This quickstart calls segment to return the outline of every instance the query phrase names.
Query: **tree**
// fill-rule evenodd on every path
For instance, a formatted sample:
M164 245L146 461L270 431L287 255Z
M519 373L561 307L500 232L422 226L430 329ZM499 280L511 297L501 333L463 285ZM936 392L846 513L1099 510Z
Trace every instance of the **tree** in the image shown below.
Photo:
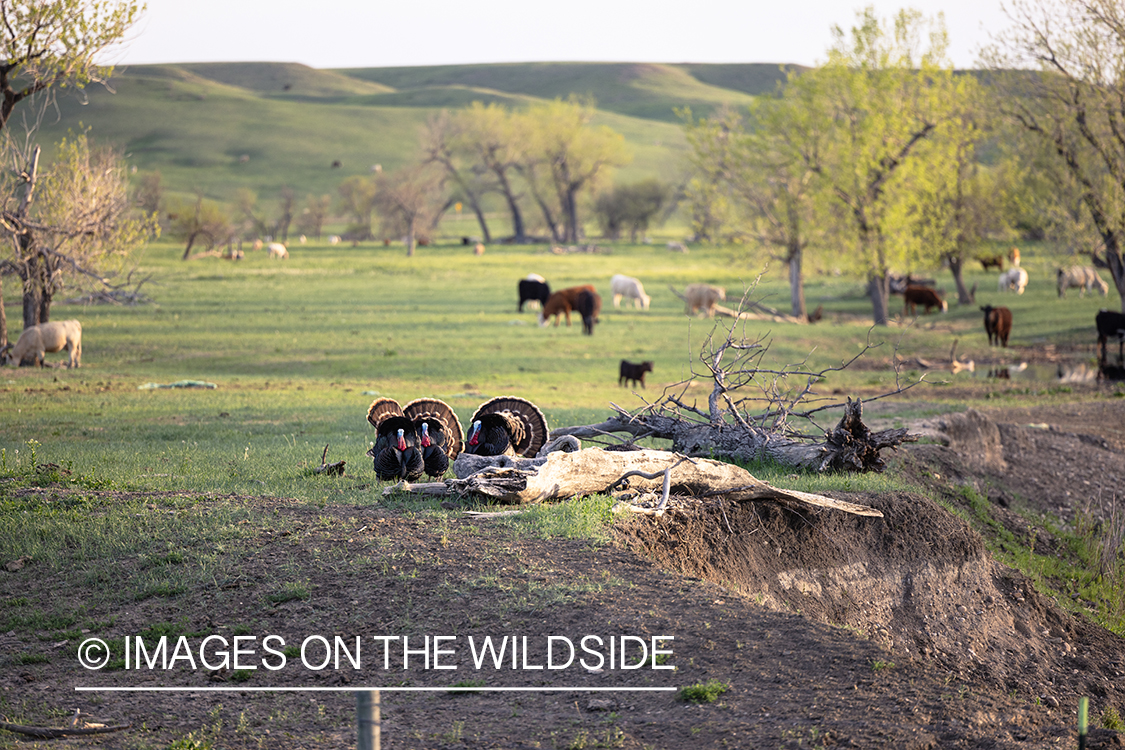
M196 242L201 241L205 243L208 250L228 240L235 232L229 216L223 208L216 203L204 199L201 192L197 194L194 204L188 204L181 201L173 201L169 207L170 232L172 236L186 242L186 247L182 259L187 260Z
M297 219L298 231L304 234L315 236L318 241L321 237L324 224L327 220L331 204L331 196L327 195L316 197L310 195L306 197L305 206Z
M136 19L139 11L137 3L130 0L115 2L111 0L18 0L14 2L0 2L0 93L3 97L0 107L0 129L5 128L16 106L36 93L64 87L81 88L90 83L104 83L113 70L98 65L94 60L104 51L119 41Z
M631 242L636 242L638 233L646 232L651 221L660 213L670 194L670 188L656 179L649 179L637 183L618 185L611 189L600 194L595 203L595 211L605 236L612 239L619 238L621 231L628 228Z
M527 177L549 224L555 232L557 241L576 243L581 237L578 204L582 192L595 189L599 179L605 178L612 168L628 165L631 156L622 136L605 126L592 126L591 121L596 111L592 103L573 99L533 104L525 114L531 139L531 145L525 165ZM553 205L547 201L544 188L553 192L555 200ZM558 224L562 224L562 233L558 232Z
M407 257L414 255L418 230L431 225L444 206L434 199L439 195L441 181L440 176L426 164L403 167L392 174L380 176L375 197L375 205L383 216L387 229L396 233L400 232L406 237Z
M440 166L457 187L460 196L470 207L477 219L485 242L491 242L491 235L486 220L482 203L483 196L492 189L493 185L481 177L487 172L485 167L479 164L465 165L461 154L467 150L462 145L466 137L463 131L465 124L462 119L451 116L448 111L444 110L430 118L423 129L422 146L426 161Z
M901 246L895 239L907 230L892 213L894 182L923 141L951 117L953 69L945 63L946 35L941 15L932 23L926 47L919 53L925 21L919 11L900 11L891 27L881 24L871 6L858 14L859 25L851 29L850 39L838 26L833 29L835 40L827 64L791 79L787 85L802 89L801 98L817 109L810 113L831 136L811 167L828 188L847 219L846 230L838 235L841 245L867 277L875 324L886 325L888 317L889 275L893 262L902 260Z
M1109 270L1125 307L1125 90L1125 7L1112 0L1016 0L1006 9L1012 24L984 54L984 61L1007 93L1001 106L1006 115L1049 146L1054 153L1053 168L1067 175L1057 180L1060 184L1073 183L1103 246L1083 248L1095 265Z
M375 207L378 184L374 179L363 176L354 176L345 180L338 188L338 193L343 210L352 218L353 224L347 232L351 239L357 241L369 239L373 236L371 229Z
M91 279L105 285L114 265L158 231L155 214L140 218L131 218L132 199L128 196L126 170L120 153L108 147L91 147L84 133L61 141L55 163L39 174L37 147L28 160L26 170L9 176L1 194L5 197L0 223L12 243L13 255L0 265L19 276L23 285L23 327L49 322L52 299L69 280Z
M1007 233L1010 163L1001 152L990 167L981 163L978 154L979 146L991 129L982 90L974 76L962 76L954 82L954 103L961 106L960 114L947 120L917 150L916 157L903 167L903 189L896 196L909 228L899 239L909 260L925 265L937 258L951 270L960 304L971 304L974 300L963 279L964 266L974 248L986 239Z
M525 161L528 145L527 133L521 125L522 118L496 103L484 104L474 101L471 106L459 112L457 116L462 147L474 154L476 164L492 176L496 190L502 194L508 207L513 229L512 242L525 243L528 239L520 201L521 194L517 190L513 179L519 171L519 165Z

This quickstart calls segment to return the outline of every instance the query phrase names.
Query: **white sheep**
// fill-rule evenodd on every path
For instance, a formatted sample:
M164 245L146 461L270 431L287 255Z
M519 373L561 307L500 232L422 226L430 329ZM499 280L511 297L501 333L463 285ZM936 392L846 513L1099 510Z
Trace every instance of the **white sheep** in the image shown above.
M685 314L691 315L700 310L705 311L708 317L713 317L718 300L726 300L726 293L724 288L703 283L689 284L685 289Z
M289 259L289 255L287 249L284 244L278 243L272 243L268 244L269 258Z
M643 284L636 278L618 274L611 277L611 290L613 297L613 304L615 308L619 308L623 297L632 299L634 306L648 310L651 298L644 291Z
M1002 292L1012 290L1016 291L1017 294L1023 294L1028 282L1028 274L1024 269L1018 266L1015 266L999 275L998 286L998 291Z
M68 366L72 368L80 367L81 353L81 336L82 330L80 322L74 319L44 323L26 328L21 334L14 347L9 343L0 354L0 363L20 365L27 360L32 360L33 364L40 366L45 364L44 354L56 352L66 349L69 356Z

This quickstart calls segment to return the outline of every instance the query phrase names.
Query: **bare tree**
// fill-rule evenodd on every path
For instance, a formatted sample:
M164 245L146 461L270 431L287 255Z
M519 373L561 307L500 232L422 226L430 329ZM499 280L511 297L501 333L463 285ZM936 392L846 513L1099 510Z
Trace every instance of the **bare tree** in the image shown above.
M1005 113L1021 126L1050 145L1056 156L1055 168L1066 172L1076 185L1103 246L1084 248L1097 266L1109 269L1125 307L1125 112L1125 6L1113 0L1014 0L1006 10L1013 24L983 56L995 79L1004 85L1007 95L1001 103Z
M484 241L490 243L492 239L482 204L483 196L495 188L494 184L482 178L488 171L481 165L465 165L460 153L465 150L461 144L465 140L464 123L451 115L446 109L428 119L422 134L422 148L427 162L440 165L477 218Z
M381 176L375 197L375 203L388 226L402 232L406 238L407 256L414 256L418 230L431 225L434 219L444 206L439 200L441 177L425 164L401 168L393 174Z
M155 215L133 219L123 159L117 151L109 148L91 148L84 133L60 142L55 163L40 173L38 148L23 162L27 168L11 172L2 193L7 199L0 215L0 225L11 241L13 252L0 266L18 276L23 284L23 316L24 328L49 321L51 302L68 279L90 279L108 286L111 266L158 231Z
M322 237L323 226L327 219L331 204L331 196L327 195L316 197L309 195L306 199L305 206L297 219L298 230L305 234L315 236L318 241Z

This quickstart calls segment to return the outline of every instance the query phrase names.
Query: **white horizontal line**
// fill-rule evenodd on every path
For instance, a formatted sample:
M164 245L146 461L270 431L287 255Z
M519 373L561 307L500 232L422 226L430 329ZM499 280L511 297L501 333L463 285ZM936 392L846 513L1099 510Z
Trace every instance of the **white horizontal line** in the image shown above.
M242 687L226 686L204 687L113 687L75 686L74 691L93 692L360 692L371 691L394 692L635 692L676 691L677 687L412 687L396 686L392 687L370 686L348 687L258 687L250 686Z

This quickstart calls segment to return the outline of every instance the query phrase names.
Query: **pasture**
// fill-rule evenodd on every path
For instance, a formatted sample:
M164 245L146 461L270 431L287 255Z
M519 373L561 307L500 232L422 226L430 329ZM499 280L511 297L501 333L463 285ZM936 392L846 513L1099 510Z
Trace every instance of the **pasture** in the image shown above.
M464 421L485 398L513 393L541 406L552 428L604 420L614 403L633 410L644 403L628 389L616 386L619 360L655 362L642 398L658 399L662 387L690 379L702 347L720 320L684 316L682 302L669 291L697 281L726 286L731 307L745 288L753 299L785 312L789 305L783 270L729 248L694 247L689 254L668 253L661 245L609 245L605 254L552 255L545 247L492 247L480 258L458 243L425 247L411 260L400 247L292 245L289 261L270 260L263 250L237 262L214 258L180 261L178 247L161 243L148 248L141 262L154 303L129 307L56 304L53 318L79 318L85 335L82 369L5 368L0 379L0 445L11 463L35 439L47 460L67 460L80 472L152 488L320 496L326 482L306 476L301 468L317 464L326 443L332 460L347 460L349 473L370 471L364 453L372 436L363 414L375 393L404 401L433 395L449 402ZM961 408L967 391L1001 399L1012 383L987 379L990 366L1094 360L1094 316L1099 307L1118 308L1116 295L1056 298L1052 260L1025 253L1032 281L1025 295L995 293L995 275L971 270L968 283L979 282L978 303L872 330L869 304L859 280L814 273L806 279L808 308L824 305L825 320L814 325L745 320L745 335L767 341L766 368L800 364L813 372L839 366L870 341L879 345L849 369L828 374L815 391L839 399L894 390L894 359L903 360L902 379L922 375L916 362L941 363L957 341L957 357L978 363L974 373L936 370L908 394L889 401L908 414L912 400ZM602 318L594 336L581 336L581 318L572 314L572 326L539 328L534 311L516 312L517 281L531 271L544 275L554 289L592 282L603 296ZM613 309L608 280L619 271L640 277L652 298L651 310ZM978 305L1007 304L1016 316L1009 350L988 347ZM184 380L214 382L215 390L141 389L147 383L166 384ZM5 290L13 336L18 333L18 290L10 282ZM704 404L709 387L699 382L686 392ZM1054 385L1046 380L1028 386L1046 398ZM901 297L892 297L891 309L901 317Z
M679 562L644 556L662 548L626 521L615 521L607 497L564 503L483 524L432 499L384 495L365 454L373 435L364 414L374 396L442 398L465 420L489 396L520 395L538 404L553 427L603 420L613 403L634 409L689 377L718 321L688 317L669 288L700 282L726 286L731 307L744 287L752 299L784 311L789 303L784 269L735 248L693 247L686 256L657 245L604 244L602 253L554 255L544 246L490 246L483 256L450 241L406 257L402 245L291 245L288 261L249 251L244 260L178 260L183 248L158 242L139 259L153 303L130 307L57 303L52 317L83 323L83 367L0 370L0 566L0 644L0 666L9 667L0 712L15 724L61 725L78 705L86 716L134 722L134 730L88 746L123 748L350 747L355 710L348 684L449 688L546 684L543 672L381 672L223 670L152 676L167 683L201 686L295 685L342 691L315 695L74 695L74 684L130 685L139 679L117 660L95 676L74 666L80 641L99 636L120 652L124 637L283 636L291 660L309 634L515 634L644 633L675 635L675 671L579 676L584 685L698 687L717 681L731 691L711 708L665 693L622 698L604 711L548 693L519 696L384 693L386 747L540 746L547 747L718 747L749 726L752 746L833 735L866 747L892 736L899 745L930 729L930 714L948 711L959 727L985 703L1000 716L1016 716L1027 704L1022 688L978 697L971 676L911 662L895 668L876 622L840 620L811 598L786 605L718 572L675 575ZM989 368L1029 362L1026 374L1094 360L1094 315L1100 307L1119 309L1117 296L1056 299L1054 260L1027 246L1023 262L1032 279L1024 296L996 293L996 274L970 269L979 303L872 329L862 280L810 270L806 291L809 310L823 304L825 319L814 325L745 320L745 335L769 344L763 367L835 368L871 343L880 344L845 371L828 373L814 390L833 400L884 393L926 374L922 385L869 406L868 417L887 423L982 405L1021 407L1084 402L1096 411L1123 393L1120 385L989 378ZM796 490L849 493L889 514L876 547L914 550L907 558L966 571L979 562L969 526L933 499L993 530L988 501L970 485L942 488L937 473L801 477L782 467L754 466L754 475ZM824 513L790 527L780 511L747 506L706 533L748 546L734 557L757 560L767 584L778 571L820 566L825 537L844 565L869 554L861 522ZM555 289L591 282L603 296L601 319L593 336L582 336L580 321L540 329L534 311L516 312L518 279L541 273ZM1061 544L1042 557L1007 538L996 553L1069 586L1078 601L1121 601L1098 575L1056 559ZM1008 305L1016 319L1007 350L987 346L979 304ZM609 281L615 272L637 276L653 299L649 311L611 305ZM620 359L655 362L644 392L617 386ZM887 722L878 709L906 695L923 709ZM913 597L931 596L951 608L949 587L920 578ZM348 461L343 478L313 475L327 444L329 461ZM956 341L958 358L976 362L974 373L939 369ZM947 540L971 559L930 558L933 540ZM18 288L4 287L11 334L18 334ZM771 546L781 535L805 534L791 559ZM1056 731L1049 717L1019 726L1039 738ZM950 653L982 632L949 629ZM685 398L705 406L709 385L686 385ZM188 380L214 384L214 389L145 388ZM920 620L885 626L921 633ZM24 746L0 731L0 747ZM1100 622L1120 623L1120 608ZM1028 639L1006 642L1016 654Z

